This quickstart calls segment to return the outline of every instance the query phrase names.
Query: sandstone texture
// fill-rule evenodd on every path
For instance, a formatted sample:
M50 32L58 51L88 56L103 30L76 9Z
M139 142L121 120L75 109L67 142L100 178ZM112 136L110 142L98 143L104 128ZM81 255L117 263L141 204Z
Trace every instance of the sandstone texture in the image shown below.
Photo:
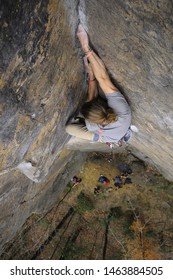
M106 1L102 0L96 1L89 1L80 1L81 19L89 33L92 44L104 62L112 77L116 84L125 95L132 109L133 123L138 127L139 131L135 136L131 142L136 151L143 159L147 158L151 159L165 177L170 180L173 180L173 155L172 151L173 135L173 55L173 4L172 0L154 1L145 0L141 1L124 1L120 0L114 1Z
M61 150L69 138L64 129L65 124L70 116L83 101L85 89L82 60L80 59L81 51L76 43L76 29L78 22L77 1L34 1L3 1L1 18L2 18L1 46L0 115L0 225L1 246L13 237L31 213L48 211L56 201L58 195L70 179L81 166L86 156L77 152ZM26 166L31 166L32 170L26 170Z
M172 153L173 131L173 57L172 53L173 47L173 5L172 0L152 1L147 0L139 1L119 0L115 1L93 0L71 1L52 0L8 1L3 0L1 7L1 20L2 24L0 42L1 49L0 106L0 212L2 244L11 239L29 216L35 212L48 211L55 202L58 194L85 160L85 154L78 151L63 150L64 146L70 138L65 132L65 125L70 116L79 109L85 98L86 92L86 84L81 51L76 35L77 24L81 21L89 33L92 45L103 60L113 80L126 97L132 109L133 123L138 127L139 131L133 138L130 144L132 150L141 158L152 162L167 179L173 181L173 157ZM22 168L18 168L21 163L32 167L29 173L21 172Z

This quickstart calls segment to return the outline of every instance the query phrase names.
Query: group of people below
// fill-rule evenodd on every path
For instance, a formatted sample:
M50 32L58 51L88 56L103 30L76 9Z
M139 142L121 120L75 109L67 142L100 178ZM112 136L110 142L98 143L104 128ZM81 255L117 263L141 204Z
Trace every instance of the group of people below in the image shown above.
M118 145L123 141L128 142L131 136L131 131L130 127L131 123L131 110L127 102L124 97L112 82L108 74L104 64L98 56L90 47L89 43L89 39L87 33L81 24L79 24L77 34L79 40L83 51L85 53L84 62L86 68L88 73L88 93L87 100L81 109L81 114L84 121L73 122L66 125L66 132L71 135L83 139L96 142L110 143L114 143ZM102 98L98 91L98 83L103 93Z

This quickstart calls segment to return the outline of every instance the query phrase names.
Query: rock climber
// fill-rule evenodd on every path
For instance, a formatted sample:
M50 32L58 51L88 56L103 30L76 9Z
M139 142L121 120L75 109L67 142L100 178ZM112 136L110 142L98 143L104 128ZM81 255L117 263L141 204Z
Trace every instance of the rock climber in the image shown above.
M129 106L127 102L124 97L112 82L102 61L90 46L89 43L89 39L87 33L81 24L78 25L77 35L83 51L85 53L84 64L87 69L88 73L88 97L87 101L83 106L81 110L82 115L85 121L84 123L78 122L68 123L66 126L66 132L73 136L91 141L97 142L114 143L120 146L122 141L127 142L131 135L130 125L131 123L131 111ZM101 98L98 92L97 82L104 93L105 98Z

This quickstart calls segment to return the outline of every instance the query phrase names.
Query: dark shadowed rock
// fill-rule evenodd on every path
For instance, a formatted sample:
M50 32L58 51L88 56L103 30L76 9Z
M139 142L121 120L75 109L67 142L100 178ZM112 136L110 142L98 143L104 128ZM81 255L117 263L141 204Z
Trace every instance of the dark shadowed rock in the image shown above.
M70 116L84 100L85 85L83 81L83 66L80 57L81 50L77 47L75 34L78 21L77 7L78 1L16 1L8 1L2 1L1 12L2 23L1 42L0 116L0 190L1 208L0 215L2 244L10 239L17 232L28 217L34 212L48 211L55 202L58 195L70 179L81 166L86 155L70 151L61 151L69 137L64 131L65 124ZM32 167L32 170L26 170L26 165ZM28 178L22 174L27 174Z

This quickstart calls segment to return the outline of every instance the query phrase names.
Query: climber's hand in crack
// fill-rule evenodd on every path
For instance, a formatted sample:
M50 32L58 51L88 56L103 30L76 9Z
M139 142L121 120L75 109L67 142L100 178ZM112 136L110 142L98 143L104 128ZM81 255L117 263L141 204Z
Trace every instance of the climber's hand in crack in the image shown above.
M94 99L98 96L98 91L96 79L90 63L89 64L86 56L84 58L84 64L88 74L88 94L87 99L86 101L88 102Z
M80 42L82 49L84 52L92 68L94 75L98 82L101 88L105 94L108 94L113 92L117 92L118 90L111 81L105 66L103 62L94 51L90 48L88 35L84 28L81 24L79 24L77 32L77 36Z

